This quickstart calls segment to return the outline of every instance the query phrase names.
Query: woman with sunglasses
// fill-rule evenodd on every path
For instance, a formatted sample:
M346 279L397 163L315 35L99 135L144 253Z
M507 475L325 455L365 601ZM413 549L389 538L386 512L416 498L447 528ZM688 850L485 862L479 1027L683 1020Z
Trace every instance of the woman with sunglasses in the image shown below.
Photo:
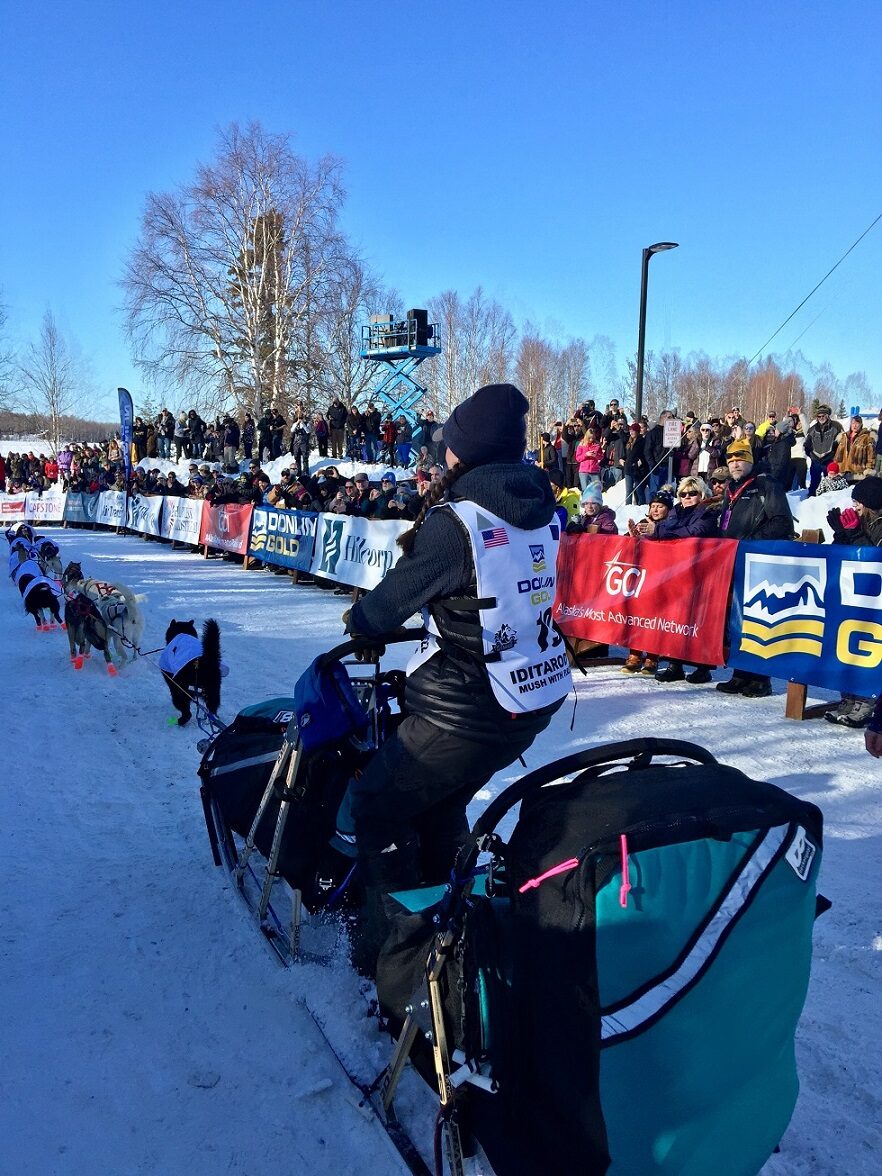
M690 475L681 479L677 491L677 501L673 508L663 520L651 526L645 533L659 540L714 537L719 535L717 516L710 504L710 493L702 479ZM685 680L693 684L703 684L711 681L710 666L700 663L693 663L695 667L689 675L684 674L683 662L670 658L665 668L659 667L655 676L658 682L672 682Z

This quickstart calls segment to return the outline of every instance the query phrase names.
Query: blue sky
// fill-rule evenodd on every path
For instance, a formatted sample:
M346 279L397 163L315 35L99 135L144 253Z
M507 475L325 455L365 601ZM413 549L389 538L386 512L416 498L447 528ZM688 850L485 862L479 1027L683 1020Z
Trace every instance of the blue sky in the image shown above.
M647 347L751 356L882 209L882 3L798 3L488 2L393 5L265 0L261 3L71 0L55 3L0 0L0 86L4 179L0 187L0 279L14 340L32 338L47 306L90 360L101 412L118 384L142 388L122 335L118 278L138 232L145 193L185 183L213 151L217 126L259 119L269 131L291 131L304 155L336 154L344 160L348 193L343 225L389 284L412 306L449 287L466 294L477 285L555 337L608 335L621 361L636 348L641 247L658 240L678 240L680 249L652 260ZM829 361L839 376L865 370L877 400L882 400L879 275L882 271L882 221L773 343L780 353L795 341L813 363Z

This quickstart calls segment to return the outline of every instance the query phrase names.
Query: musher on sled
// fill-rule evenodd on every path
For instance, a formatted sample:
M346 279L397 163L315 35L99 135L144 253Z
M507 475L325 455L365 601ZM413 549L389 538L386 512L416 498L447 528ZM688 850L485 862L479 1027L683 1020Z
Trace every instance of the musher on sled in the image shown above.
M550 722L571 686L564 641L552 621L559 528L552 489L544 471L524 463L528 401L513 384L483 386L455 410L442 429L449 470L427 495L413 527L399 541L406 555L344 616L350 634L381 639L421 611L430 635L408 667L404 720L350 789L360 865L367 904L352 953L358 969L372 975L396 905L387 898L389 892L445 882L468 829L466 806L491 777L521 756Z

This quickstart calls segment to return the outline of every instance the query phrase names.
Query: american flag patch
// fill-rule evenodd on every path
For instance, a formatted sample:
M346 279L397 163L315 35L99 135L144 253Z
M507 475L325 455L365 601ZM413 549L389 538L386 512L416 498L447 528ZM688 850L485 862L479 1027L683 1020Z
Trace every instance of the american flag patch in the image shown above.
M507 545L510 543L506 531L503 527L498 527L487 530L480 531L483 543L485 549Z

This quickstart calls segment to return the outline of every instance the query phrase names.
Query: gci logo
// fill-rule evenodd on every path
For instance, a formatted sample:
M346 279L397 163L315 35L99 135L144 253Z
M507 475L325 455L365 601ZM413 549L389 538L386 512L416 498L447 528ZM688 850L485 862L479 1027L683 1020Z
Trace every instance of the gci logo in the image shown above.
M604 579L604 586L607 593L611 596L621 595L626 598L636 598L639 594L646 578L646 569L633 564L624 563L617 557L603 565L607 568Z

